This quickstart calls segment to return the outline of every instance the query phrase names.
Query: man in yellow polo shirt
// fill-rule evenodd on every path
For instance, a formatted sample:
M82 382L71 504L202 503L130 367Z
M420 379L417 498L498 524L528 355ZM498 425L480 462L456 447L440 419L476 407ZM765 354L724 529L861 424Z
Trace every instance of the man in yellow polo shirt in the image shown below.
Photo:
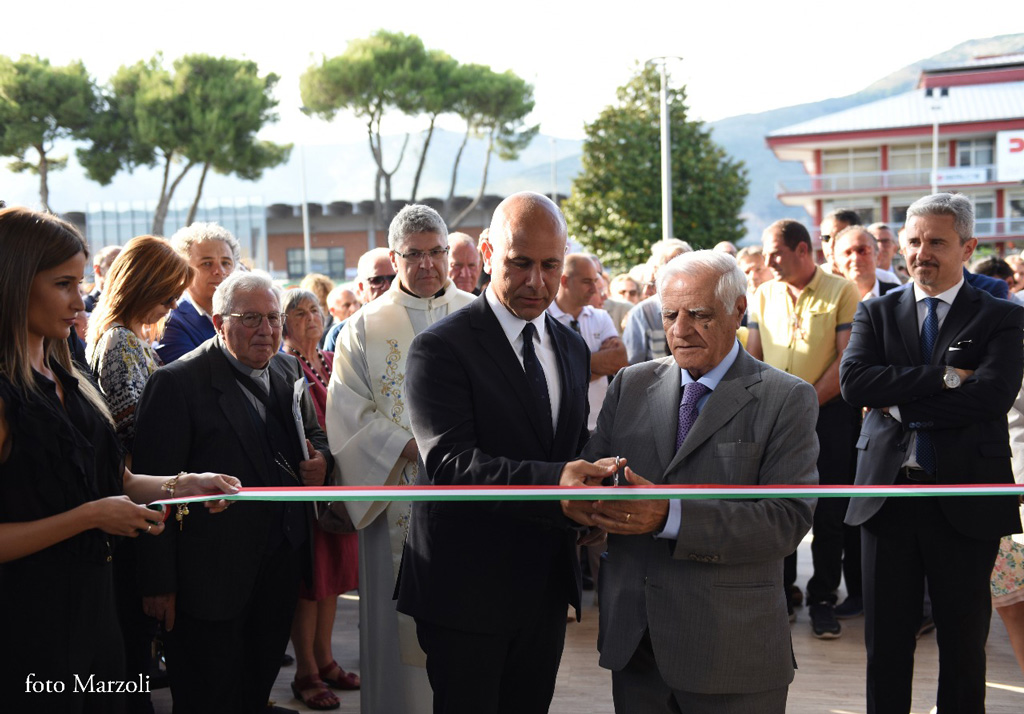
M850 337L850 329L860 296L853 282L827 273L815 264L810 236L806 228L797 221L786 219L775 222L765 230L762 238L765 262L777 278L762 284L754 295L749 314L747 352L770 365L804 379L816 389L820 409L816 427L820 448L817 464L820 484L852 484L856 462L855 449L860 413L841 399L839 387L839 361ZM819 498L814 516L812 554L814 572L806 588L813 635L824 640L840 637L842 629L834 613L842 572L843 542L843 521L848 499ZM792 616L792 587L796 578L795 552L786 562L785 582Z

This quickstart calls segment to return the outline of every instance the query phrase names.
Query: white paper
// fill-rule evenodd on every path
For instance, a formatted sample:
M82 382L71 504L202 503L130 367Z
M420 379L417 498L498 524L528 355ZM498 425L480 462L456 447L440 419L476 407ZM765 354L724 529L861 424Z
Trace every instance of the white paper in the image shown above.
M300 451L303 455L303 460L309 460L310 455L307 449L304 426L301 409L301 402L302 396L306 389L305 377L300 377L293 386L292 415L298 432L300 443Z

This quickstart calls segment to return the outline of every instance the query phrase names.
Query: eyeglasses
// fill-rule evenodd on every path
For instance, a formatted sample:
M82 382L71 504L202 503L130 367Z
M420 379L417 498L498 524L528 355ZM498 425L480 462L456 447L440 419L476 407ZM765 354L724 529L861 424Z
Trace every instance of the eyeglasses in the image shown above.
M367 283L375 287L380 287L386 284L389 285L392 283L396 276L394 273L389 275L384 275L374 276L366 278Z
M286 314L275 312L265 314L256 312L248 312L246 313L230 313L226 315L229 317L239 318L242 324L246 327L253 329L257 328L261 326L264 318L266 318L271 328L276 328L282 326L286 320Z
M177 296L168 299L160 303L162 307L165 307L170 310L175 308L178 298Z
M438 247L428 251L424 251L414 250L404 253L394 250L393 252L407 261L413 263L420 263L426 256L431 260L439 259L445 256L449 251L449 246Z
M826 243L830 241L832 236L827 234L822 234L824 235L821 235L820 239L822 243Z

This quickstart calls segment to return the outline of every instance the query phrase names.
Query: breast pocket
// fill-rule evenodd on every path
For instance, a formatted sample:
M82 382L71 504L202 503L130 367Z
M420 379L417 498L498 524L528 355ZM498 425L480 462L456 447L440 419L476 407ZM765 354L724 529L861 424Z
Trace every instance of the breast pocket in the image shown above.
M720 483L741 484L757 484L763 447L760 442L729 441L715 444L715 457L722 460L717 470L724 478Z

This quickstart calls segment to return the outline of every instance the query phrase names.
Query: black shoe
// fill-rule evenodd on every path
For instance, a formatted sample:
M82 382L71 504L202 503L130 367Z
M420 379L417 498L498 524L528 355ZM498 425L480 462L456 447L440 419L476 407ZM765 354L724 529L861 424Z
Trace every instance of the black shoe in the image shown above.
M937 628L931 615L924 615L922 621L915 637L919 639L923 636L932 632Z
M290 666L294 664L295 660L293 656L289 654L285 653L282 658L281 666L284 667Z
M843 602L835 607L834 612L835 617L840 620L845 619L852 619L863 615L864 611L862 597L851 596L846 598Z
M789 601L793 607L797 608L802 607L804 599L803 593L796 584L790 586L788 596Z
M835 607L828 602L810 604L809 612L813 634L816 638L823 639L838 639L841 635L841 626L835 616Z

